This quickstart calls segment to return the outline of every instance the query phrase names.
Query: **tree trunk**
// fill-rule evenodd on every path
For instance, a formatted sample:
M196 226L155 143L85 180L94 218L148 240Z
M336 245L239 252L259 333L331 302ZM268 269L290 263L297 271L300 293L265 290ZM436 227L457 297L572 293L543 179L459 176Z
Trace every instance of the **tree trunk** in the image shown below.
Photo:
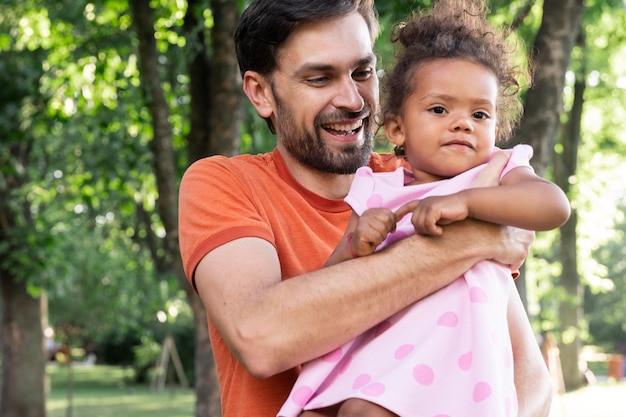
M212 117L211 99L212 93L212 69L206 45L203 12L207 6L208 0L188 0L187 12L184 21L184 28L189 54L187 63L190 81L189 93L190 97L190 130L187 136L187 154L189 164L210 154L211 145L210 140L211 136L209 124Z
M35 165L41 170L45 170L44 165L33 163L31 159L34 139L25 126L33 122L24 114L23 107L26 102L37 105L32 111L44 111L37 93L41 73L36 69L41 67L40 55L34 52L3 51L3 70L0 79L3 89L0 95L0 110L4 120L0 123L1 153L0 168L0 288L1 323L0 334L2 373L0 405L0 417L46 417L45 371L46 359L43 340L42 301L29 293L29 280L33 279L45 263L37 249L34 237L44 235L36 230L30 206L22 191L26 189Z
M213 61L211 74L212 94L210 123L211 129L211 146L209 150L210 154L219 154L229 156L239 153L240 145L241 123L243 115L243 100L242 83L236 58L233 34L238 20L237 1L211 0L211 8L213 12L215 24L212 31Z
M560 117L563 112L563 95L566 71L569 67L571 53L580 30L584 7L584 0L545 0L543 8L543 19L532 49L534 53L536 67L533 86L528 92L526 97L524 115L519 131L514 140L518 143L527 143L533 146L535 153L532 161L534 167L538 174L543 175L553 155L556 138L560 125Z
M2 394L0 406L0 417L46 417L46 409L44 384L45 378L45 357L41 316L41 300L28 294L27 287L24 283L20 282L8 271L0 270L0 279L2 299Z
M578 219L576 210L572 210L571 219L561 228L560 255L563 268L559 283L565 293L560 299L559 312L561 335L559 347L564 381L566 390L573 390L582 386L583 380L579 367L578 362L581 345L580 324L583 319L583 290L577 268L577 248L576 230ZM578 150L581 138L581 127L586 83L585 48L583 35L580 35L578 45L583 52L579 63L574 88L574 101L560 139L562 147L562 152L554 156L554 170L555 182L569 195L570 187L569 179L577 172Z
M535 151L532 164L538 175L544 175L547 167L553 156L556 138L560 125L560 118L563 112L563 95L565 80L565 74L569 67L571 53L580 30L584 7L584 0L545 0L543 7L543 16L541 25L532 48L534 55L535 70L533 87L528 91L525 101L524 116L514 142L519 143L526 143L532 145ZM525 280L523 275L515 282L522 295L526 295Z
M572 215L567 224L561 228L561 246L560 250L563 267L559 283L566 294L559 298L560 339L559 344L560 357L566 391L574 390L582 386L583 380L579 365L579 357L581 345L580 324L583 318L583 290L578 274L576 260L577 255L576 244L576 229L578 219L574 209Z
M196 396L195 417L221 417L221 403L218 383L208 331L208 323L204 305L199 297L195 293L192 299L192 308L194 312L194 320L196 336L195 345L195 390Z
M218 154L230 156L239 153L243 100L240 77L236 60L234 43L232 35L238 20L237 0L211 0L210 4L214 23L211 33L212 54L210 59L205 39L204 24L202 17L205 0L189 0L187 14L185 18L185 30L188 44L195 53L189 57L190 91L191 98L190 131L187 138L188 144L188 158L190 163L206 156ZM208 333L208 325L205 308L195 293L191 297L196 329L196 354L195 363L196 385L196 417L221 417L221 407L219 391Z
M196 417L216 417L221 415L219 392L216 382L215 369L208 332L206 313L200 299L190 286L185 276L178 246L178 200L177 179L172 137L172 129L169 123L169 110L158 71L158 57L153 27L154 19L149 0L132 0L131 5L139 42L139 57L142 85L147 106L151 115L154 134L152 145L159 198L158 210L166 230L165 245L166 264L176 276L186 293L193 312L196 338L195 343L194 369L195 373ZM196 153L206 149L208 131L207 118L208 113L201 112L207 108L205 82L197 80L203 72L199 71L195 75L192 71L192 103L202 107L200 111L192 108L192 134L195 138L193 148ZM196 69L206 63L206 57L202 53L194 60ZM192 14L187 14L184 26L197 28L192 19ZM200 10L192 0L189 4L189 10ZM192 50L203 50L197 46L192 45ZM203 35L199 35L199 41L203 41ZM202 89L196 92L193 88ZM156 265L164 265L161 261Z
M177 210L177 180L172 135L172 128L169 120L170 112L160 78L158 55L153 27L154 19L149 0L131 0L130 2L138 38L138 46L139 64L144 102L150 112L153 131L153 137L150 143L154 158L154 170L158 193L157 208L167 233L164 239L166 265L171 265L170 260L178 257ZM160 269L170 269L162 263L162 259L155 259L158 263Z

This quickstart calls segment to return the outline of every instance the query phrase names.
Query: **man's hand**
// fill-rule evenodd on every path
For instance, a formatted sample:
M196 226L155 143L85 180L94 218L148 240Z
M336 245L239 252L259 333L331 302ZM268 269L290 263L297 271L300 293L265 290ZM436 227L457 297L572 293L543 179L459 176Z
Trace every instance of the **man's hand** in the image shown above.
M517 271L525 261L529 254L530 248L535 239L535 232L528 230L507 226L494 226L497 228L498 236L494 237L495 241L501 244L501 249L494 254L493 260L505 265L513 271Z

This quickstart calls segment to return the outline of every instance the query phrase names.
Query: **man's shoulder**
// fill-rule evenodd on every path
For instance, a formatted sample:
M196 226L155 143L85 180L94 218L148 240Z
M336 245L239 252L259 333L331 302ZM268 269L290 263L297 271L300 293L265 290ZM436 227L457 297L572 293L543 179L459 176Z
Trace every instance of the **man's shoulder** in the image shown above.
M218 155L209 156L198 160L193 163L192 166L198 164L211 166L211 165L234 166L240 166L257 165L261 166L266 165L275 159L272 151L267 153L251 154L241 154L232 156Z
M261 154L242 154L234 156L215 155L203 158L196 161L190 165L185 174L187 176L193 173L211 174L228 173L245 176L252 175L257 175L259 172L271 170L274 165L274 157L272 153L265 153Z

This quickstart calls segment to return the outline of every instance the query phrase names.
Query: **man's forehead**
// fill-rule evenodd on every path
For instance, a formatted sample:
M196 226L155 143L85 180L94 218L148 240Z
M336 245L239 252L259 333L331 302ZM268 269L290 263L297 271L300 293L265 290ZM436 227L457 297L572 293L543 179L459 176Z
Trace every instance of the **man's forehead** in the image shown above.
M307 67L313 68L326 66L359 65L366 61L375 61L369 31L366 23L362 16L356 13L344 17L322 21L308 22L298 25L285 43L279 48L277 57L279 66L283 64L290 66Z

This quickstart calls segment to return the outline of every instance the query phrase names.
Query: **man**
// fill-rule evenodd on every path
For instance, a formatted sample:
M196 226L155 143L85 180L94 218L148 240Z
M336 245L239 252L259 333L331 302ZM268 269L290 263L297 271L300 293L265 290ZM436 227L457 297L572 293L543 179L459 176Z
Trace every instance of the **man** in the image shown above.
M447 285L476 262L491 258L515 268L523 262L533 238L531 233L467 220L447 227L441 238L414 236L373 255L322 268L344 230L352 211L344 201L357 167L368 163L376 170L393 170L399 162L393 156L370 154L378 96L375 55L371 49L378 31L372 0L354 1L256 0L244 12L235 36L244 92L277 136L277 148L269 154L228 158L218 156L198 161L185 173L180 190L180 244L186 273L205 304L216 362L224 416L274 416L286 398L296 378L300 364L331 351L410 304ZM512 328L521 416L547 415L550 397L549 378L520 303L516 327ZM482 182L496 181L499 167L494 164L491 178L483 177Z

